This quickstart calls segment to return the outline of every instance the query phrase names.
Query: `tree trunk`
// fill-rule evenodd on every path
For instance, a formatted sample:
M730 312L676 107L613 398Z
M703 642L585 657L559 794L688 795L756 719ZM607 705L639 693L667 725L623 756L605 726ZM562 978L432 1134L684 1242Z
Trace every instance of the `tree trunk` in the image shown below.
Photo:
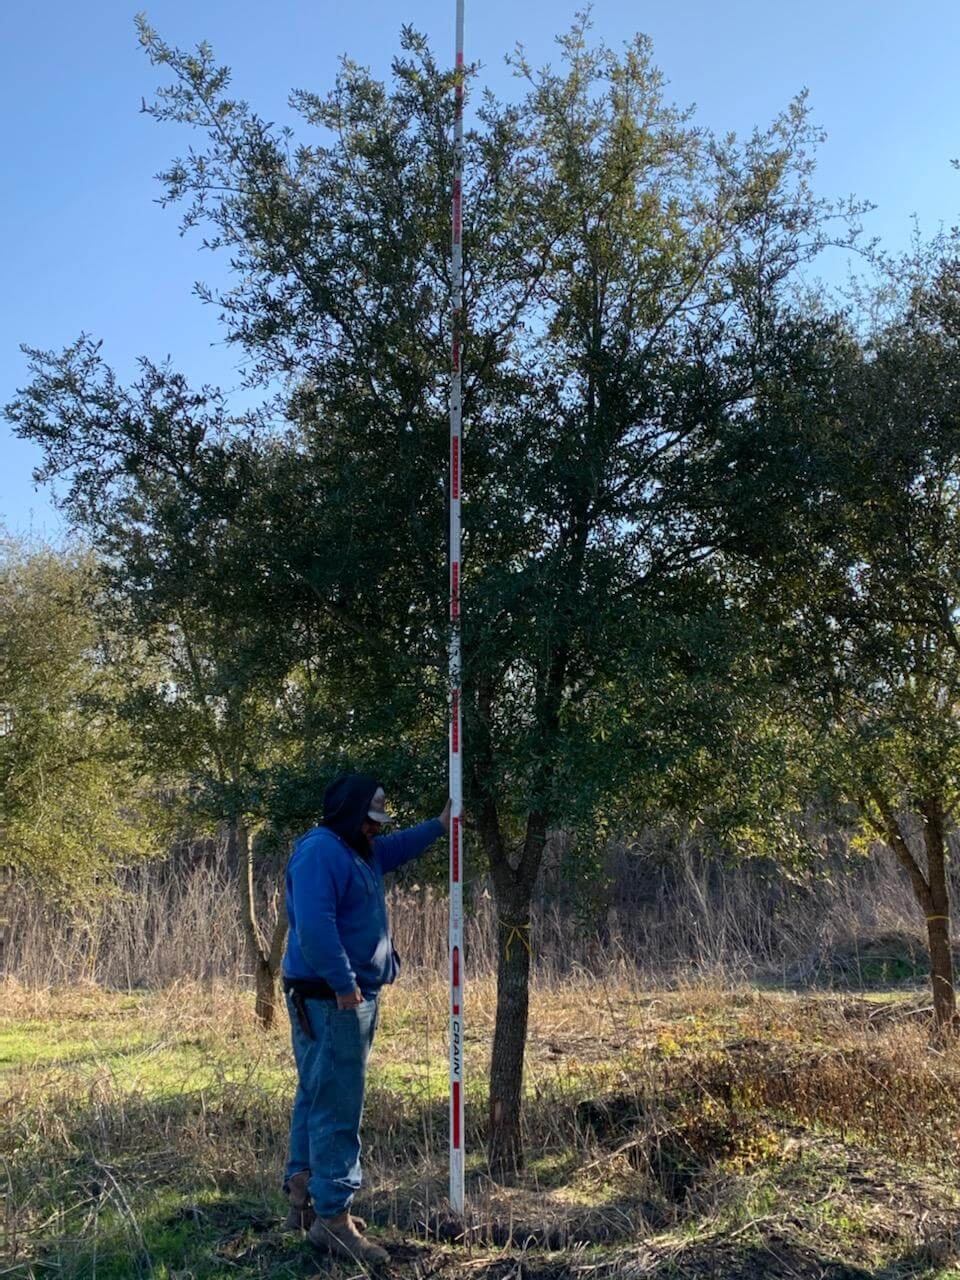
M946 871L945 819L941 799L935 795L924 800L920 806L928 872L925 877L889 802L876 786L869 791L883 819L876 828L885 838L908 874L918 903L925 917L929 950L935 1026L938 1037L945 1039L958 1033L958 1025L950 932L950 907Z
M528 1024L531 960L530 911L533 892L542 862L547 830L547 815L538 809L528 813L524 842L518 857L511 857L503 836L495 793L488 789L488 780L494 773L491 740L487 731L492 720L493 690L488 683L478 688L479 711L473 777L476 798L477 828L493 881L497 918L497 999L493 1049L490 1069L488 1155L490 1174L497 1181L510 1182L523 1165L521 1118L524 1059Z
M938 1035L945 1038L957 1033L958 1025L950 932L950 907L946 873L946 854L943 812L938 800L933 798L923 804L925 845L927 856L929 893L928 908L925 912L930 960L935 1023Z
M523 1165L521 1113L524 1055L527 1034L531 956L530 941L529 902L523 903L516 900L502 902L498 896L498 959L496 1016L490 1075L488 1151L491 1176L499 1182L511 1182Z
M497 1005L490 1075L488 1150L490 1174L496 1181L511 1182L523 1165L521 1118L524 1058L528 1022L531 961L530 910L533 890L541 863L546 835L546 817L540 812L529 813L523 848L515 866L508 860L499 832L499 825L486 833L498 916Z
M927 932L930 957L934 1015L937 1032L942 1037L954 1036L958 1031L956 1002L953 973L953 961L950 940L949 920L946 914L937 914L927 919Z
M258 952L256 959L255 980L256 997L255 1002L255 1012L259 1022L265 1030L272 1026L276 1008L276 983L282 961L288 926L285 895L281 893L277 918L268 953Z
M258 920L256 907L253 852L253 843L249 829L241 819L232 823L231 840L235 844L242 869L241 882L243 889L243 923L254 973L255 997L255 1016L265 1031L271 1027L275 1013L276 1001L276 979L280 967L287 928L285 900L281 904L276 925L268 947Z

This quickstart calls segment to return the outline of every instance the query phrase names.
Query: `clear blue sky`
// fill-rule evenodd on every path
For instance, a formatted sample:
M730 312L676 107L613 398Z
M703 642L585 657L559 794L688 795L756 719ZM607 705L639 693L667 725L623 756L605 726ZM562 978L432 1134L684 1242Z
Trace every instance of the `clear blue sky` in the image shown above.
M126 377L137 355L171 356L190 378L236 385L233 357L219 342L214 312L190 297L195 279L217 279L216 260L198 252L198 237L178 238L176 212L158 208L153 176L182 146L182 137L139 113L141 94L149 98L158 80L134 38L134 7L116 0L87 2L7 0L0 25L0 119L4 120L0 345L0 404L26 379L19 343L57 348L84 330L104 340L105 355ZM893 248L905 245L915 213L925 234L960 221L960 176L948 163L960 150L960 4L952 0L644 0L595 0L595 29L616 44L640 29L651 36L675 102L697 104L699 120L719 130L745 131L768 120L803 86L809 87L815 119L829 132L816 179L822 194L857 194L878 204L866 227ZM403 20L425 29L442 55L452 50L452 0L152 0L147 16L169 42L187 46L205 37L234 72L234 88L270 120L285 120L288 89L329 87L342 51L385 73ZM484 78L496 88L509 89L502 55L520 40L538 63L554 57L553 35L571 20L577 0L467 0L467 55L484 63ZM57 536L60 526L45 494L34 491L30 476L35 453L0 424L0 520L12 530Z

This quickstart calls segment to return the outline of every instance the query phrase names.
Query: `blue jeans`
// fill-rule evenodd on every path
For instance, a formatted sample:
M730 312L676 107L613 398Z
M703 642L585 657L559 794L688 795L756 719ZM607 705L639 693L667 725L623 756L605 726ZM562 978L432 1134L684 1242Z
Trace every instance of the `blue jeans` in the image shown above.
M299 1022L289 994L285 997L291 1021L293 1050L298 1073L298 1084L292 1113L289 1150L285 1179L305 1170L311 1171L309 1187L316 1213L322 1217L335 1217L347 1209L361 1184L361 1145L359 1133L364 1097L366 1068L378 1020L378 998L374 996L352 1009L340 1010L334 1001L308 998L304 1001L314 1038L310 1039Z

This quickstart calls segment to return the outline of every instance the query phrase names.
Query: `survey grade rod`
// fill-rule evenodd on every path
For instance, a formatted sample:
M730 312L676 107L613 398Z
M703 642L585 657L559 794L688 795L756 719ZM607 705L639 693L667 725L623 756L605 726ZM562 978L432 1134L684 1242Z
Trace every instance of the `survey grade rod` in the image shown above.
M463 108L464 102L464 0L456 0L456 63L452 189L452 288L450 409L449 502L450 581L449 586L450 630L449 677L449 785L451 801L449 897L450 1053L450 1206L458 1214L464 1207L464 1121L463 960L462 701L460 588L461 578L462 394L463 267L462 248Z

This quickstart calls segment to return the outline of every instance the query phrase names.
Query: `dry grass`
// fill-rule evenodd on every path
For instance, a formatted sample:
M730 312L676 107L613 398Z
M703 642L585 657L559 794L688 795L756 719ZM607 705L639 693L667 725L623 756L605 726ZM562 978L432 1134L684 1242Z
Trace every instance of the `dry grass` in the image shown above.
M408 1275L579 1276L947 1276L960 1248L960 1054L931 1049L921 1002L915 999L793 995L702 986L646 992L624 970L602 982L586 978L539 985L533 1002L526 1116L527 1170L516 1187L498 1188L487 1177L482 1151L485 1061L492 1026L493 986L476 980L470 991L468 1057L469 1218L461 1244L436 1239L445 1217L445 991L433 978L411 974L386 996L365 1121L367 1183L360 1206L386 1235L397 1271ZM114 1278L307 1277L317 1268L308 1246L277 1231L278 1186L293 1077L284 1026L265 1036L253 1026L247 993L183 983L159 994L115 995L93 987L65 992L6 984L0 1032L7 1275Z
M552 838L532 922L538 977L545 983L624 966L648 984L764 978L790 987L805 984L846 988L925 980L924 928L900 868L880 851L870 860L841 849L798 882L788 880L772 862L728 863L718 856L653 831L639 847L609 849L605 877L591 899L571 869L577 865L569 840ZM234 984L249 967L241 920L238 880L222 856L201 851L128 871L108 895L87 912L63 912L13 882L0 886L0 974L39 988L91 981L113 989L166 988L182 980ZM390 902L395 938L408 969L439 971L445 962L446 896L417 877L430 869L408 867ZM495 957L495 911L481 881L469 893L467 936L471 974L491 972ZM262 919L268 929L275 918L280 867L264 865L260 889ZM960 859L954 858L954 901L960 894Z

